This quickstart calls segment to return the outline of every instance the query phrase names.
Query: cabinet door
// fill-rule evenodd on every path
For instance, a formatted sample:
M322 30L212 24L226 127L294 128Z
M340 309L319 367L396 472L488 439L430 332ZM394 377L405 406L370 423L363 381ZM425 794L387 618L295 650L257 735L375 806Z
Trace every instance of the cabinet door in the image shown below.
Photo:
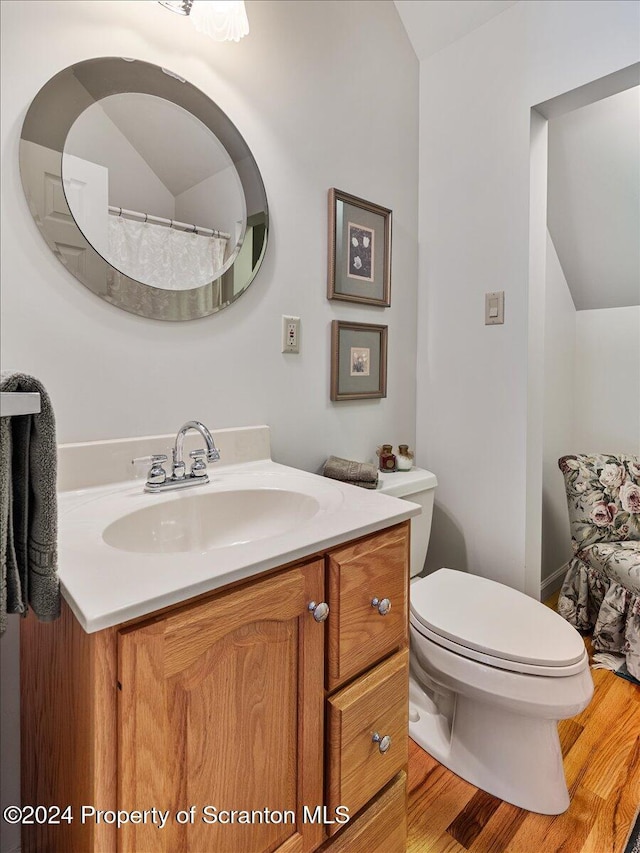
M317 846L325 836L321 824L303 823L303 806L322 805L323 687L324 624L315 622L307 603L323 599L323 564L315 562L239 588L119 635L119 808L129 811L160 810L169 813L164 829L157 828L158 814L151 812L144 823L126 823L119 832L119 851L182 853L303 853Z
M334 690L408 642L408 611L409 551L408 522L330 553L328 557L328 592L331 611L328 621L329 643L327 686L329 690ZM371 604L374 598L391 601L391 608L384 616Z

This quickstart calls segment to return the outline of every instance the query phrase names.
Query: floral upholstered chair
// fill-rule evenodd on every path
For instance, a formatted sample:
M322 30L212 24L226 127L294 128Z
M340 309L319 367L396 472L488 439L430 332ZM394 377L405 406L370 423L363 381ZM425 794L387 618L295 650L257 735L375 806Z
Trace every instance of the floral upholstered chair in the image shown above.
M559 461L559 467L564 475L574 555L570 562L558 603L558 612L580 631L592 630L595 651L625 654L628 672L640 680L640 456L604 455L563 456Z

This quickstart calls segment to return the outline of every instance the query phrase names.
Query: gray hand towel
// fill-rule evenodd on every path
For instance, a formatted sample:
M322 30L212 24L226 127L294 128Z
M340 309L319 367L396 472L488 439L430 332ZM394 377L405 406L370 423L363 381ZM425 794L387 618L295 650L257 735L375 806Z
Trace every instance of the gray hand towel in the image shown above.
M378 471L376 466L370 463L361 463L332 456L330 456L325 463L323 471L324 476L346 482L366 488L376 488L378 480Z
M39 619L49 621L58 617L60 612L59 580L57 573L57 497L56 493L57 451L54 414L48 394L40 382L28 374L3 372L0 376L0 389L4 392L40 392L42 409L39 414L0 418L0 552L1 573L0 586L0 634L5 630L7 613L25 613L30 605Z
M367 489L373 490L377 489L377 484L378 486L377 480L369 482L361 481L343 480L342 482L359 487Z

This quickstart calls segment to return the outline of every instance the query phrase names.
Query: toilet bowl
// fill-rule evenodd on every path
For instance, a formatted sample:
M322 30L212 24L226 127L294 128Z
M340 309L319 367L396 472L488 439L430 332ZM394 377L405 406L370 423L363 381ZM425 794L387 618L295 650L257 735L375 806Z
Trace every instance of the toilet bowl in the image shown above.
M583 641L577 631L556 613L535 600L507 586L485 578L445 568L425 577L416 577L424 566L430 531L436 477L428 471L414 469L410 472L380 473L379 490L423 505L423 514L411 520L411 552L410 621L411 665L409 699L409 734L414 741L445 766L479 788L524 809L545 814L559 814L568 808L569 802L556 721L576 715L588 705L594 691Z

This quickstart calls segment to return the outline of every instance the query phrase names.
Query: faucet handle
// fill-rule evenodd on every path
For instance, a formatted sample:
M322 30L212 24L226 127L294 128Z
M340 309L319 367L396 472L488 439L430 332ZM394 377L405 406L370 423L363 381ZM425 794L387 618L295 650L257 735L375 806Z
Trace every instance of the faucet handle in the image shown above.
M150 457L151 467L147 476L147 484L160 484L165 482L167 475L163 465L167 460L167 456L164 454L155 454Z
M131 460L131 463L134 467L143 464L149 465L156 462L160 462L162 463L167 461L167 456L163 454L155 454L140 457L136 457Z
M194 461L191 466L191 477L202 477L206 476L207 468L204 457L207 455L204 449L192 450L189 455Z

